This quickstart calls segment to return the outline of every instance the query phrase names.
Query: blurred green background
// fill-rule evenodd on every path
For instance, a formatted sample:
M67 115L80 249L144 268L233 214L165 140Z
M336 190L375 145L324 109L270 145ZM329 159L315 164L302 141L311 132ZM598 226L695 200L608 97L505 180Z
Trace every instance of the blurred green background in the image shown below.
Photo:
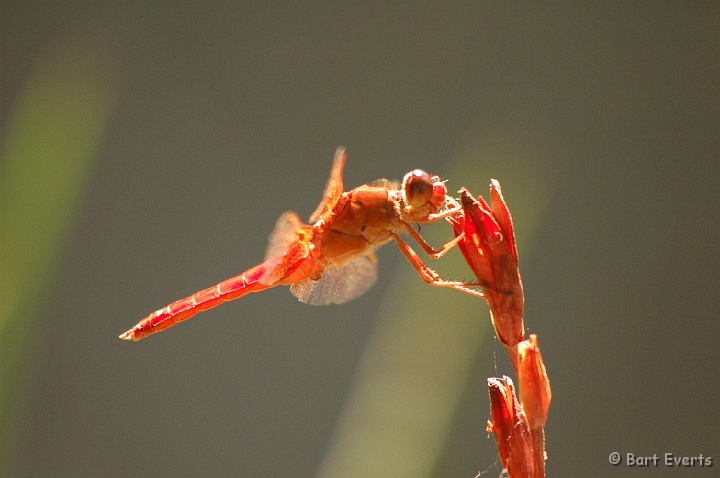
M362 298L342 306L314 307L298 303L286 290L267 291L210 311L181 326L137 344L119 342L116 335L164 304L238 273L262 259L267 236L280 213L290 208L307 217L319 199L336 145L348 147L347 187L382 177L397 178L417 166L447 178L451 191L463 186L485 195L490 176L499 178L516 223L527 303L526 328L538 334L554 392L547 430L548 476L618 476L636 471L608 465L608 453L709 455L720 461L718 314L713 294L718 284L720 109L720 7L714 2L591 3L429 2L312 2L301 6L218 2L38 2L4 2L0 8L0 477L142 476L449 477L497 476L500 470L494 441L484 432L488 411L485 377L511 372L503 348L494 341L485 304L466 296L425 286L392 245L381 250L379 283ZM456 254L437 266L445 276L471 278ZM437 245L448 238L442 225L426 231ZM661 467L652 476L676 476L678 471ZM712 470L692 469L684 475L709 476Z

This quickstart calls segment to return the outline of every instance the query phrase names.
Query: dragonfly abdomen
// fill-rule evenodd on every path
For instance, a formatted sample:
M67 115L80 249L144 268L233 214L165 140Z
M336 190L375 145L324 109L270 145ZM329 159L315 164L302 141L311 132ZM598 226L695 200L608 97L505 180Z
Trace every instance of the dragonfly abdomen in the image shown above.
M276 284L262 284L259 280L263 277L265 270L264 264L260 264L242 274L226 280L187 297L174 302L150 314L131 329L120 335L120 339L136 341L148 336L166 329L178 323L189 319L199 313L213 308L224 302L236 299L251 293L261 291L274 286Z

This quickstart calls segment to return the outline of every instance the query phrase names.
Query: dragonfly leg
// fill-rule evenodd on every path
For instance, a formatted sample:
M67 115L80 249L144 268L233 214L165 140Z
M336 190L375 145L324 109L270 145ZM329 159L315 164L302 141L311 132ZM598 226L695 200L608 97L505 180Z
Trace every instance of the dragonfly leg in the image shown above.
M446 218L458 214L462 210L462 206L456 202L454 198L446 195L445 201L451 205L442 212L428 215L428 222L434 222L438 220Z
M432 286L452 288L476 297L485 298L482 292L471 288L475 284L458 281L450 281L443 279L433 270L429 268L415 252L409 244L396 234L393 234L393 238L401 251L413 266L424 281Z
M404 223L405 228L409 235L416 241L429 257L436 259L440 258L460 242L464 237L464 232L436 249L433 249L417 231L408 223Z

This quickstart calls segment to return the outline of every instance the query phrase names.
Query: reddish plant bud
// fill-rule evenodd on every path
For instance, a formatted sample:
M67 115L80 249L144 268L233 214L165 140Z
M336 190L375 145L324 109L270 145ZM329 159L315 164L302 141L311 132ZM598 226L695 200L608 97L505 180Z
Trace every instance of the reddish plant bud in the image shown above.
M551 391L546 371L537 341L537 336L533 333L528 340L522 342L518 345L519 357L518 377L520 385L520 395L523 408L527 416L531 430L540 430L544 428L551 399Z
M496 221L498 223L512 253L516 266L518 261L515 237L514 232L511 215L508 207L502 195L500 183L495 179L491 179L490 189L491 197L490 205Z
M492 179L491 188L491 206L480 196L477 200L465 189L460 190L463 214L450 219L456 237L464 232L464 237L458 245L476 277L490 308L493 323L498 338L507 348L511 348L524 339L523 310L524 301L522 284L518 268L517 251L510 213L502 196L499 183Z
M516 398L512 381L509 377L503 376L502 378L492 377L488 380L492 419L488 425L487 431L493 433L497 444L501 460L510 478L530 478L540 476L536 472L535 468L533 440L526 417L521 406Z

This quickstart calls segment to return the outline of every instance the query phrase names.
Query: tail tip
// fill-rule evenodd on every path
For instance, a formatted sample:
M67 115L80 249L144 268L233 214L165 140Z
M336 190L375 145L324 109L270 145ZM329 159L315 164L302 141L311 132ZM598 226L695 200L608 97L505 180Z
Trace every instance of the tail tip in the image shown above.
M134 329L130 329L123 333L118 336L119 339L129 341L135 341L139 340L139 336L138 338L135 333L135 329L133 328Z

